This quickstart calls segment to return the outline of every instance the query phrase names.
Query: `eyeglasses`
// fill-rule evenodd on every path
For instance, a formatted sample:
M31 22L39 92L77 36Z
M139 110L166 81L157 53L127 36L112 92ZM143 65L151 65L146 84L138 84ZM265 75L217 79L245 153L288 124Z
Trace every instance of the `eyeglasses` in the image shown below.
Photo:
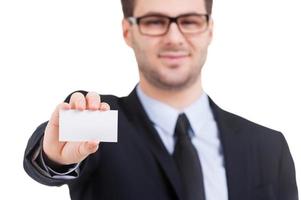
M149 15L138 17L131 17L127 18L129 22L133 25L135 24L138 25L139 30L141 34L145 35L154 36L160 36L165 35L168 31L171 23L174 22L176 23L180 31L184 34L198 34L206 31L208 27L209 18L209 14L183 14L185 15L180 15L176 17L172 17L161 15Z

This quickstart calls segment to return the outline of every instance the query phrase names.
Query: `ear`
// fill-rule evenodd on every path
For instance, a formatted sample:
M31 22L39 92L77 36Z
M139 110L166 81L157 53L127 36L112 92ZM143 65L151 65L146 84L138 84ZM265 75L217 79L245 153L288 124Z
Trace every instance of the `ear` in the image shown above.
M213 36L214 23L212 18L210 16L208 31L209 31L208 36L209 34L209 45L211 43Z
M132 48L132 41L131 28L131 24L127 21L129 20L123 19L122 22L123 37L127 45Z

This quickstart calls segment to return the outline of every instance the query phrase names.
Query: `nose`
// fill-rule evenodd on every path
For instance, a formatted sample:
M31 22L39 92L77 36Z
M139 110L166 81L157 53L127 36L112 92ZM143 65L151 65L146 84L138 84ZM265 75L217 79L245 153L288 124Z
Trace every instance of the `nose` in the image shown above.
M172 22L169 27L169 29L165 35L164 38L167 43L175 44L178 43L176 44L181 44L183 43L185 38L184 37L184 36L180 30L178 26L175 22Z

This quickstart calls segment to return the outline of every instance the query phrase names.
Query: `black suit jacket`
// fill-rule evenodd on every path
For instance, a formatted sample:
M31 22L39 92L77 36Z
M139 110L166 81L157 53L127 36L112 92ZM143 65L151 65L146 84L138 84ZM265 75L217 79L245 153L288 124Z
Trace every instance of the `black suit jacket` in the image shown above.
M52 186L59 186L63 184L68 184L71 198L75 200L155 200L183 200L181 184L175 164L171 156L165 148L151 122L145 112L134 90L128 97L119 98L111 95L101 95L102 100L110 104L112 110L118 110L118 143L101 143L98 151L82 162L80 176L73 180L61 180L49 178L38 172L32 164L32 156L43 135L47 122L40 125L29 139L24 158L24 168L31 177L40 183ZM281 133L259 125L225 111L220 108L209 98L210 103L219 131L224 154L229 200L298 200L294 164L286 141ZM69 102L71 93L65 101ZM86 95L85 91L80 91Z

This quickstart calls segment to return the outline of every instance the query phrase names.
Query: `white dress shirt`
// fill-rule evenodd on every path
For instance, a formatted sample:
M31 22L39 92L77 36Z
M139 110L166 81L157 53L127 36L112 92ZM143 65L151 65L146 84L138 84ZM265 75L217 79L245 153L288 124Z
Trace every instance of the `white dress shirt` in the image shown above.
M192 131L190 131L192 142L198 153L203 172L204 184L206 196L206 200L228 200L228 194L226 176L223 153L221 143L219 137L219 132L210 107L208 96L203 92L200 98L188 107L180 111L166 104L147 96L138 85L137 88L137 94L148 116L153 123L164 145L169 153L172 154L174 150L175 142L174 137L173 137L178 116L181 113L185 113L190 123Z

